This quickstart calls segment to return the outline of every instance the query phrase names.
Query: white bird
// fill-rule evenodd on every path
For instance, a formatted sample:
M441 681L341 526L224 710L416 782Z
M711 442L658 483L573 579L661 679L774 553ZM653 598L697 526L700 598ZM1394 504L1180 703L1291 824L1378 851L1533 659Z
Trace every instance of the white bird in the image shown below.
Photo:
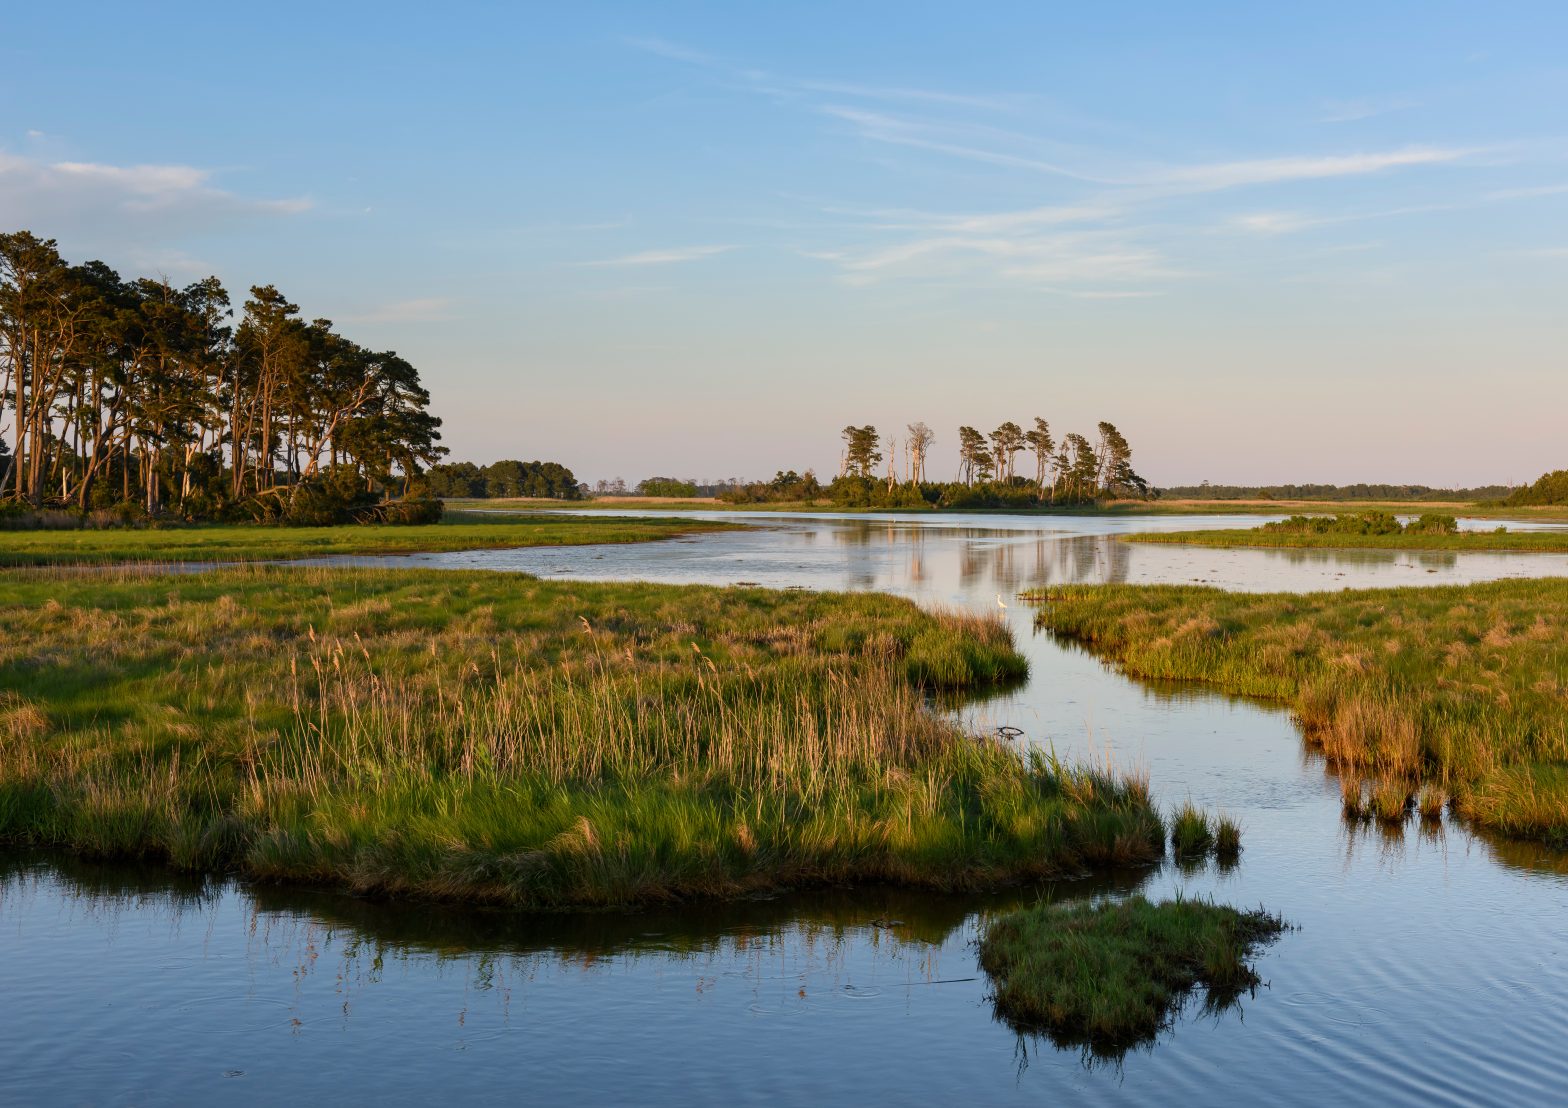
M1005 611L1007 606L1003 600L1001 594L997 594L996 598L998 607Z

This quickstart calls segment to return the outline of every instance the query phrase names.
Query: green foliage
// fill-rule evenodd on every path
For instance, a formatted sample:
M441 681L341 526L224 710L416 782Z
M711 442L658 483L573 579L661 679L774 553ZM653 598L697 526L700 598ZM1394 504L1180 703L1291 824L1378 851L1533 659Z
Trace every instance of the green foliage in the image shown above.
M425 476L425 482L431 496L449 498L532 498L576 500L581 498L581 491L572 471L555 462L502 460L483 468L467 461L433 466Z
M350 515L364 503L409 495L416 476L446 452L416 368L394 352L368 350L336 332L328 319L308 320L273 286L253 286L236 327L228 293L215 277L176 288L165 280L125 279L100 261L70 266L53 242L23 231L0 235L0 379L7 383L0 410L11 410L9 456L0 468L0 495L39 508L91 511L129 502L150 517L187 520L254 519L313 522Z
M1506 503L1511 506L1560 505L1568 505L1568 469L1546 473L1529 486L1515 491L1507 498Z
M636 488L637 495L653 497L690 498L698 496L698 489L695 482L663 477L652 477L639 482Z
M1297 534L1398 535L1405 530L1393 514L1379 511L1367 511L1361 513L1331 517L1321 516L1294 515L1286 519L1268 522L1260 526L1262 531L1270 533Z
M1249 961L1259 948L1287 930L1282 918L1260 910L1246 912L1200 900L1177 899L1155 903L1138 895L1119 902L1041 904L1000 916L989 925L980 944L980 964L994 981L996 1011L1019 1031L1043 1033L1059 1047L1080 1047L1093 1059L1118 1059L1134 1047L1151 1043L1170 1025L1183 999L1200 984L1206 991L1205 1010L1214 1014L1233 1006L1261 982Z
M718 499L733 504L772 503L809 503L827 494L813 471L808 469L802 476L793 470L778 471L772 481L727 486L719 490ZM840 478L863 483L875 483L863 478Z
M858 427L850 424L841 432L845 444L844 461L844 473L861 478L873 477L883 457L880 447L880 436L875 427L870 425Z
M143 570L65 576L12 571L0 607L9 634L0 640L0 839L379 892L533 907L619 904L817 883L892 882L939 889L976 888L1158 857L1165 833L1141 783L1073 770L967 734L926 707L934 683L984 686L1019 664L999 623L931 614L890 596L532 580L504 574L256 568L150 578Z

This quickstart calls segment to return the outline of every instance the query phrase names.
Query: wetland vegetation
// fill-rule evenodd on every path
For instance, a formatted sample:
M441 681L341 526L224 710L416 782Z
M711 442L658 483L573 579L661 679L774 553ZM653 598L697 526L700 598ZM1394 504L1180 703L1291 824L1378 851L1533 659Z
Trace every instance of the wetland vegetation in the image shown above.
M453 512L437 524L286 527L247 525L201 524L129 528L66 526L0 532L0 566L30 566L76 564L233 562L307 558L335 555L383 555L478 549L639 542L732 528L735 524L690 520L591 518L534 514L500 519Z
M1163 854L1165 830L1141 780L1062 766L1044 755L1022 756L998 737L972 736L927 706L930 693L1016 681L1026 667L1003 624L982 616L930 613L890 596L620 584L559 583L488 573L239 567L190 576L134 571L9 570L0 581L0 611L10 632L0 647L0 839L100 856L150 858L185 867L318 882L360 891L538 907L619 904L817 884L892 883L963 890L1151 861Z
M1137 677L1206 682L1227 691L1290 703L1307 736L1346 777L1346 812L1401 818L1418 804L1433 812L1449 797L1456 813L1505 835L1568 845L1568 580L1547 578L1467 585L1299 594L1249 594L1186 586L1087 586L1037 591L1040 624L1061 635L1086 643Z
M1090 1058L1118 1058L1134 1047L1150 1043L1172 1022L1181 1002L1200 985L1206 990L1204 1009L1216 1013L1234 1005L1261 982L1249 961L1260 947L1287 929L1283 919L1262 910L1243 911L1203 901L1177 898L1156 903L1137 895L1123 900L1058 904L1044 902L1000 916L989 924L979 946L980 964L992 978L997 1013L1020 1031L1043 1033L1059 1047L1081 1047Z
M1370 509L1335 515L1293 515L1285 519L1266 522L1255 528L1169 532L1141 532L1122 537L1127 542L1184 544L1224 548L1261 547L1333 549L1385 549L1431 551L1568 552L1568 531L1510 531L1504 526L1491 531L1461 531L1453 515L1426 512L1404 523L1388 511Z

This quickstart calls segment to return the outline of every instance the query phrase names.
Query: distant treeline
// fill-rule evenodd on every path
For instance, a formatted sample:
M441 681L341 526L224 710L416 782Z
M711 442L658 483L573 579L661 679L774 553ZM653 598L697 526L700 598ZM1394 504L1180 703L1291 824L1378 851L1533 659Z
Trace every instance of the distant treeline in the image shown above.
M575 500L584 498L586 488L579 485L571 470L555 462L503 460L481 467L469 461L434 465L426 475L426 484L433 496L456 498L539 498Z
M1361 483L1342 486L1323 484L1256 486L1215 485L1205 481L1195 486L1162 487L1158 493L1163 497L1173 499L1212 500L1288 500L1418 502L1429 501L1484 501L1505 499L1514 491L1510 486L1496 485L1464 489L1445 489L1416 485L1373 484Z
M1508 505L1568 505L1568 470L1556 470L1544 475L1531 485L1515 490L1507 499Z
M0 506L12 514L50 507L83 513L106 508L118 515L324 523L355 519L420 520L439 515L439 503L419 496L418 474L446 452L416 368L395 353L366 348L339 334L327 319L307 320L274 286L253 286L236 323L229 293L215 276L179 288L160 278L124 278L100 260L73 265L61 257L55 242L23 231L0 235L0 432Z

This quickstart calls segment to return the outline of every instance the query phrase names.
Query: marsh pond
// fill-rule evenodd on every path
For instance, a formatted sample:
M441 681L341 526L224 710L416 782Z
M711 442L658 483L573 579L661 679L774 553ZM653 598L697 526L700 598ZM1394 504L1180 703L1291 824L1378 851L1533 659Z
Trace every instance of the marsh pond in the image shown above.
M684 1104L698 1102L836 1105L919 1103L1421 1101L1427 1103L1544 1103L1568 1088L1568 855L1538 845L1489 839L1457 823L1346 824L1336 777L1306 746L1286 710L1192 687L1134 682L1083 649L1038 631L1020 590L1066 583L1200 583L1247 591L1300 591L1568 575L1568 555L1219 549L1118 543L1117 533L1191 527L1183 516L808 515L705 513L754 526L639 545L475 551L334 562L514 571L554 577L888 591L925 604L1003 613L1032 667L1026 684L958 709L975 729L1007 727L1064 758L1145 770L1163 808L1189 800L1238 819L1246 837L1239 866L1176 864L974 898L860 888L618 912L534 914L390 901L25 853L0 854L0 972L6 1101L17 1103L255 1102ZM1026 902L1139 891L1153 899L1180 893L1240 906L1268 905L1295 926L1256 959L1265 986L1220 1012L1191 1001L1160 1039L1113 1062L1018 1033L995 1017L974 945L988 914ZM1203 527L1256 525L1257 517L1206 517Z

